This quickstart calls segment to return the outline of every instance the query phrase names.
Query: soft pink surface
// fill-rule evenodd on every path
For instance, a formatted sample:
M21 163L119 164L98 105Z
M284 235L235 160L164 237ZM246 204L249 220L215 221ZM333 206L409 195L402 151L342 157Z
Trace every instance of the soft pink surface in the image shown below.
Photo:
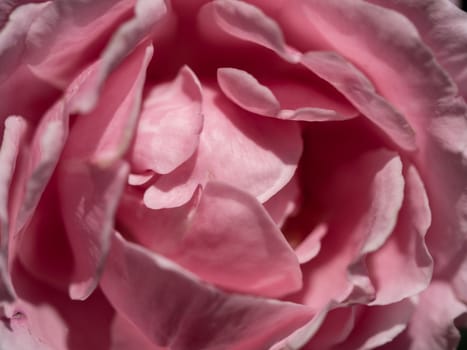
M383 349L436 350L455 349L459 336L455 326L467 326L467 251L467 70L467 16L448 0L303 0L277 1L255 0L135 0L19 1L0 2L0 349L17 350L104 350L109 349L186 350Z

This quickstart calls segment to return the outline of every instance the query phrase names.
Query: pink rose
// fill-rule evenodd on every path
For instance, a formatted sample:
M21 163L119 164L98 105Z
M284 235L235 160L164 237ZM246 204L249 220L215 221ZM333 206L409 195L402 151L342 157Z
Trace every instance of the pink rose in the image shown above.
M0 1L0 314L0 349L187 350L383 349L438 350L455 349L460 337L456 327L467 327L467 107L467 16L448 0L248 0L75 0Z

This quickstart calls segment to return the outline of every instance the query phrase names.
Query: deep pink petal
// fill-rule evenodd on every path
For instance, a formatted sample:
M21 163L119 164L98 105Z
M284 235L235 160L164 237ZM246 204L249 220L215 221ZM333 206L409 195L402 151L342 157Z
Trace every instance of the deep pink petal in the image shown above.
M116 310L133 322L149 339L161 346L169 346L172 350L193 349L207 350L223 348L249 350L265 349L290 333L313 317L313 311L303 306L279 301L225 293L202 282L185 270L171 262L136 245L127 242L118 236L114 236L112 248L101 283L102 289Z
M420 177L415 168L411 166L405 172L406 185L403 206L399 215L396 228L384 245L376 252L368 256L367 261L370 274L376 289L376 298L371 304L385 304L392 303L417 294L426 289L430 282L433 268L433 262L425 244L424 239L431 222L431 214L426 193Z
M289 182L294 173L302 151L302 143L299 126L294 123L272 119L266 119L246 112L237 107L211 87L204 87L203 91L204 101L203 109L204 119L204 125L198 149L192 158L171 173L157 179L152 186L147 189L144 196L144 200L147 206L154 209L177 207L189 201L198 185L204 186L209 180L218 181L233 184L254 196L261 202L268 200ZM226 148L226 139L230 145Z
M61 210L64 219L64 223L71 245L75 262L75 270L70 287L70 296L74 299L86 299L95 288L107 253L110 246L110 235L113 229L114 215L122 192L127 181L129 166L122 159L129 149L137 123L146 73L146 69L152 54L152 47L141 46L114 72L104 88L96 109L91 113L77 118L67 142L59 167L59 194L62 205Z
M462 254L467 235L467 227L465 220L467 211L466 172L467 109L464 101L456 96L457 88L420 38L414 26L403 16L393 11L365 2L357 2L346 0L317 1L307 1L304 8L308 21L309 30L317 30L327 41L328 45L344 55L361 69L370 78L381 95L405 116L417 135L417 145L420 151L416 155L419 171L424 179L432 208L433 223L427 236L427 244L435 260L435 274L451 274L456 270L449 266L456 256ZM346 35L350 31L354 32L352 36ZM378 36L373 33L385 33Z
M330 83L353 103L355 107L359 109L361 113L374 123L398 145L404 149L413 151L416 147L414 131L402 115L393 108L388 102L378 95L369 80L350 63L336 53L330 52L309 52L302 56L302 63L316 74Z
M335 106L322 105L324 98L319 99L316 95L314 97L311 91L307 91L300 86L286 81L281 84L275 84L273 91L267 86L261 84L255 77L248 73L239 69L233 68L219 68L217 72L217 78L219 85L226 96L235 103L246 110L256 114L288 120L322 121L345 120L356 116L355 111L345 116L331 108ZM276 90L280 95L280 99L275 94ZM297 103L302 95L301 104ZM297 104L299 106L290 106Z
M194 73L187 67L183 67L179 72L177 78L171 83L164 85L156 85L145 98L135 138L131 159L133 172L142 172L150 170L160 174L165 174L172 171L192 156L199 144L199 137L203 127L202 102L201 86Z
M395 10L405 16L417 27L419 34L425 43L429 46L437 60L449 74L452 79L456 82L460 91L460 95L467 99L467 55L464 48L467 44L467 15L453 4L459 1L439 0L415 0L403 1L367 0L370 2L388 8Z
M331 299L335 299L338 303L354 301L367 302L374 298L375 291L367 271L365 261L366 256L381 247L391 234L396 224L399 211L402 204L404 184L401 161L396 154L384 150L380 150L363 155L359 160L339 170L334 180L330 182L326 200L333 213L328 220L328 231L321 243L321 250L317 257L302 266L305 281L304 288L293 299L318 308L323 308Z

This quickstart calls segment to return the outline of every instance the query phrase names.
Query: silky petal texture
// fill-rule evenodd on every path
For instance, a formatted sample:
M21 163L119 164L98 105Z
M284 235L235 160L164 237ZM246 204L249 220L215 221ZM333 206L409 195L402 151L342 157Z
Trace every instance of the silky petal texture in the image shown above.
M131 53L140 42L147 38L156 25L162 21L168 10L164 0L137 0L135 7L135 15L133 18L121 25L113 35L109 43L101 54L101 64L98 72L89 83L89 87L78 95L74 111L84 114L89 113L96 105L101 90L108 77L113 71L122 61L126 57Z
M118 236L114 236L112 248L101 283L103 291L117 311L129 319L151 340L161 346L168 346L171 350L194 349L207 350L225 348L242 350L267 348L313 317L313 312L306 307L290 303L233 294L228 294L203 283L186 271L171 262L136 245L127 242ZM143 283L146 288L138 288ZM158 312L147 312L152 309Z
M466 169L467 112L464 101L456 97L457 90L455 86L420 39L414 26L404 17L392 11L365 2L341 1L316 1L306 1L305 11L308 18L308 26L317 30L328 41L328 45L343 53L347 58L360 67L373 82L378 91L407 118L417 134L417 145L420 150L417 154L417 161L426 185L432 207L433 223L427 236L427 244L435 260L435 274L452 274L454 269L449 265L461 251L467 235L466 212ZM346 35L350 28L355 35L350 36ZM375 32L385 35L375 36Z
M415 302L409 299L405 299L399 302L385 306L376 306L368 307L364 306L360 314L352 332L346 340L332 348L334 350L345 348L351 350L370 350L383 345L389 342L406 329L408 323L417 306Z
M331 52L309 52L302 56L302 63L316 74L330 83L353 103L360 111L364 115L374 123L398 145L404 149L409 150L414 150L416 145L414 132L403 116L398 112L380 96L376 93L374 88L368 79L351 64L342 57L335 53Z
M312 101L318 96L314 96L309 92L301 91L299 85L288 84L276 85L274 90L279 90L282 98L280 102L273 91L260 83L257 79L247 72L234 68L219 68L217 72L217 77L219 85L226 96L235 103L248 111L262 115L288 120L315 121L329 121L350 119L357 116L356 110L349 113L342 114L330 108L335 106L318 106L318 104L326 103L322 97L320 101ZM303 99L305 106L302 105L293 110L289 109L282 109L281 103L289 104L293 99L297 100L297 94L301 94L305 95Z
M266 15L258 8L245 2L230 0L214 0L204 6L201 10L204 16L203 20L208 22L231 36L263 46L275 52L289 62L298 62L299 58L299 53L286 45L282 31L276 22Z
M424 239L431 222L431 214L426 193L421 178L414 167L410 165L405 174L406 185L403 206L399 215L397 225L393 233L379 250L368 256L367 261L369 271L376 290L376 299L370 304L389 304L417 294L426 289L431 281L433 266L433 261L427 249Z
M18 67L26 48L25 41L32 23L40 14L47 4L27 4L17 8L9 15L7 23L0 32L0 83L4 82Z
M0 150L0 304L4 301L14 301L15 295L9 274L8 263L9 230L10 212L9 208L10 206L11 184L15 173L16 163L24 143L27 129L27 123L20 117L11 116L5 122L5 130L2 143Z
M263 204L264 207L270 216L278 227L282 227L287 218L297 209L297 203L299 199L300 195L300 190L297 178L295 175L280 191Z
M365 259L367 255L380 248L388 238L394 229L403 199L404 180L402 174L402 163L395 153L384 150L379 150L365 154L357 161L340 170L327 192L329 204L332 209L333 215L329 219L329 230L321 243L321 250L317 257L302 266L304 278L304 288L291 299L318 309L322 308L332 299L339 303L363 302L367 303L375 298L375 290L366 269ZM348 203L352 203L352 207L348 207Z
M146 350L171 350L166 347L158 346L150 341L133 323L122 316L117 314L112 322L112 335L111 337L112 341L110 349L115 350L127 350L131 349Z
M422 0L398 1L366 0L369 2L388 8L395 10L408 18L417 28L419 33L423 40L433 52L437 60L449 74L451 78L455 81L459 89L461 97L467 98L467 55L464 48L467 44L467 15L462 11L450 3L459 3L455 1L443 0L432 0L426 1Z
M435 279L430 285L427 290L422 293L417 307L408 325L408 329L392 342L380 350L406 349L411 350L422 350L426 349L441 350L456 350L460 337L459 331L454 324L454 320L459 317L465 316L467 312L467 307L456 298L450 286L444 282Z
M29 335L31 342L36 342L40 344L46 349L65 349L69 350L92 349L108 349L110 344L110 326L114 311L101 292L97 292L84 302L71 301L66 293L58 292L49 286L34 279L20 264L16 263L13 268L14 284L20 298L8 308L4 321L18 337L25 333Z
M179 72L177 78L171 83L167 85L156 85L145 98L136 134L131 157L132 171L139 172L150 170L160 174L166 174L171 172L191 157L197 149L199 142L199 136L203 128L202 101L202 94L200 84L193 72L187 67L183 67Z
M270 297L279 297L298 290L301 286L301 273L297 258L280 231L257 200L246 193L225 184L209 182L201 193L197 193L188 205L166 211L154 211L147 209L139 203L137 198L124 197L118 215L118 221L128 230L130 235L151 249L166 256L193 273L203 280L228 290ZM139 210L135 214L135 207L139 205Z
M61 210L65 226L71 245L75 262L75 269L69 290L71 299L86 299L95 288L107 253L110 247L110 236L112 232L114 216L120 197L128 178L129 166L122 158L127 152L134 134L141 104L143 86L149 61L152 56L152 46L141 46L129 57L122 64L109 79L100 98L97 108L90 114L78 117L69 136L59 167L59 194L62 204ZM100 72L97 68L94 72Z
M154 209L176 207L188 202L198 185L204 186L210 180L231 183L254 196L261 202L268 200L289 182L293 175L302 151L302 142L298 125L278 120L262 118L241 110L211 87L203 87L203 103L204 125L197 152L188 161L171 173L157 179L152 186L145 191L144 201L147 206Z

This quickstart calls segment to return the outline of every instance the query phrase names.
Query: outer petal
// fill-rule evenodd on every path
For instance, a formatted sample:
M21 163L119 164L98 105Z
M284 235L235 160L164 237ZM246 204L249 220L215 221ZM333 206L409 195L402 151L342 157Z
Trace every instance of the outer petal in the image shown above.
M110 342L110 329L111 321L114 311L101 293L97 292L84 302L71 301L65 293L61 293L36 280L16 262L13 268L14 284L19 298L7 311L2 321L13 331L14 336L19 338L18 340L26 343L40 344L39 349L96 349L108 349ZM35 347L29 348L4 348L17 350L35 350ZM18 337L25 335L24 339ZM5 339L1 338L0 344Z
M9 117L5 123L5 131L2 144L0 150L0 303L6 300L11 302L14 297L14 292L11 283L8 266L8 252L10 229L10 196L14 194L11 186L16 166L27 129L25 121L19 117Z
M127 181L128 165L122 161L123 155L128 151L138 117L147 66L152 55L152 46L142 46L129 57L110 78L97 107L91 114L79 117L74 125L66 146L59 168L59 193L62 205L62 213L75 260L75 269L70 288L70 296L74 299L85 299L95 289L104 260L109 248L114 216L120 195Z
M366 0L369 2L377 4L384 7L392 9L404 15L417 27L419 34L423 40L430 48L438 61L449 74L452 79L456 82L462 96L467 99L467 56L465 49L467 42L467 14L451 3L459 3L458 1L440 0L418 0L400 1L392 0L388 1L382 0Z
M249 350L254 350L268 347L313 317L313 313L304 306L283 302L232 294L226 294L203 283L187 272L171 262L140 247L127 242L118 236L114 236L111 253L101 283L102 289L115 308L129 319L151 340L161 346L168 346L171 350L194 349L209 350L223 348ZM146 287L140 288L143 283Z
M153 185L146 190L144 197L145 204L149 207L155 209L177 207L189 201L198 185L204 186L209 180L218 181L233 184L258 198L261 203L268 200L290 181L295 171L302 149L302 142L298 125L278 120L262 118L243 111L232 104L215 90L208 87L203 89L204 101L203 109L204 117L204 125L197 153L189 160L173 172L165 176L161 176Z
M201 86L194 73L187 67L183 67L174 81L167 85L156 85L145 98L136 134L131 157L133 171L140 172L151 170L160 174L165 174L171 172L192 156L199 144L199 137L203 127L202 102Z
M452 274L454 269L448 264L462 251L467 234L467 218L466 167L467 113L464 101L456 97L457 89L450 79L433 58L431 53L420 39L414 26L404 17L392 11L364 2L357 2L346 0L315 0L305 2L303 8L309 19L308 25L318 31L327 40L328 44L359 66L374 83L379 92L406 117L418 136L418 145L420 150L415 157L426 185L433 211L433 223L427 236L428 246L435 260L436 273ZM351 36L343 34L351 30L356 34ZM385 33L377 37L376 33Z
M381 350L403 349L414 350L434 349L432 350L456 350L460 337L459 331L454 325L454 321L457 317L466 315L467 311L467 307L456 298L450 286L444 282L434 280L430 285L428 289L421 294L419 303L409 323L407 330Z

